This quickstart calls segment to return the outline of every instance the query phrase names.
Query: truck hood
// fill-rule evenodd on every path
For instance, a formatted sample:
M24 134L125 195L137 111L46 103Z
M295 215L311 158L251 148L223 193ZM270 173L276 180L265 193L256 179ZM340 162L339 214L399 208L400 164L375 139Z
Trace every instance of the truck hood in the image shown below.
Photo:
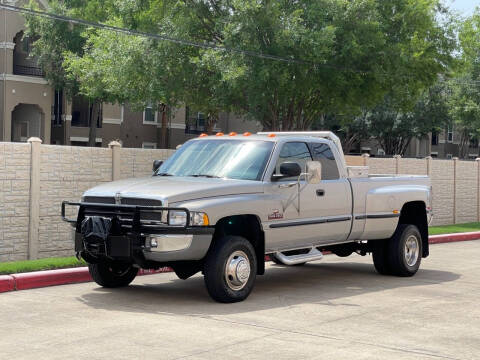
M123 197L128 197L167 200L169 204L202 198L241 194L263 193L263 187L262 183L257 181L208 178L150 176L152 177L126 179L103 184L95 187L85 192L83 196L90 196L113 197L118 193Z

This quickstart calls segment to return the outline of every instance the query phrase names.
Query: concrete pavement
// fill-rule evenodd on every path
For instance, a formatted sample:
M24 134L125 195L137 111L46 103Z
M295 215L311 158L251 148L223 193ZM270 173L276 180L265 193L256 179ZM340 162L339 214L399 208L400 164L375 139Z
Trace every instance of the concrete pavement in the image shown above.
M103 289L92 283L69 285L0 294L0 359L63 359L67 358L112 359L294 359L480 359L480 260L480 241L431 245L431 256L424 260L420 271L414 278L400 278L380 276L375 273L370 257L353 256L343 259L328 255L324 260L301 267L267 266L267 275L258 277L254 291L245 302L236 304L218 304L209 299L200 275L184 281L178 279L172 273L138 277L130 287L122 289Z

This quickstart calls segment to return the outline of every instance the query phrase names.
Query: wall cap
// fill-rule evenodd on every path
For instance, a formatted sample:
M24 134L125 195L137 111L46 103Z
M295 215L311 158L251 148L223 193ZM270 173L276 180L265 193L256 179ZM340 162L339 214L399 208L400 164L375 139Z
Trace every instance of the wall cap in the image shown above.
M36 137L32 137L28 139L27 142L32 143L40 143L41 145L42 141L40 138Z
M109 148L118 147L122 147L121 143L117 141L111 141L108 145Z

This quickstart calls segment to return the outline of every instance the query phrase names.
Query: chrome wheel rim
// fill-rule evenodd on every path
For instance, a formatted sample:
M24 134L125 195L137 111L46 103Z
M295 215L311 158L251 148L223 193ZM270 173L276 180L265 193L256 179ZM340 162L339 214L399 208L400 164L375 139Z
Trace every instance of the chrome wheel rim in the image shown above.
M416 263L418 259L419 255L419 242L418 238L414 235L410 235L407 239L405 243L405 249L404 253L405 257L405 260L408 266L414 266Z
M230 255L226 263L225 270L225 280L229 288L235 291L243 289L247 283L250 277L251 270L250 266L250 262L247 255L243 251L237 250Z

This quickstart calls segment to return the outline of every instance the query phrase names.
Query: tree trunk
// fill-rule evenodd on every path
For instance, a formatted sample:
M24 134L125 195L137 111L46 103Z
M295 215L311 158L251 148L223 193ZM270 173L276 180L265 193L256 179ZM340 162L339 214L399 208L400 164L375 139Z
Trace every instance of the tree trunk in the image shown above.
M89 135L88 146L93 147L97 146L96 145L97 122L100 116L101 108L101 103L96 100L90 105L89 114Z
M162 149L166 149L168 147L167 130L167 107L165 104L161 104L160 109L162 113L161 124L161 143L160 145Z

